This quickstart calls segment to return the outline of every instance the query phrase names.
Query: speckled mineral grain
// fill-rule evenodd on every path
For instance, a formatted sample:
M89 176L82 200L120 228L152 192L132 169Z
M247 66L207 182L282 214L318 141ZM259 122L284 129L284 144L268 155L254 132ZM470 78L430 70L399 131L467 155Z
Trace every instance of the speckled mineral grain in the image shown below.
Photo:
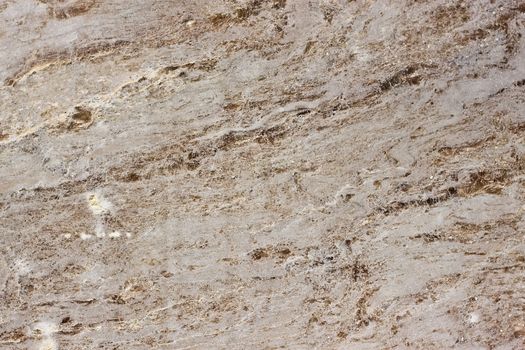
M518 0L0 0L0 349L112 349L525 349L525 1Z

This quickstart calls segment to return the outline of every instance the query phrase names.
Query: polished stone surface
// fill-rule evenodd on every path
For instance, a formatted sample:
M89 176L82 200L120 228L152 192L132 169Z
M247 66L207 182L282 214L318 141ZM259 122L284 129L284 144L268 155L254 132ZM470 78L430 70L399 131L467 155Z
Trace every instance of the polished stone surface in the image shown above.
M525 2L510 0L421 1L319 0L177 0L1 0L0 15L0 349L523 349L525 336Z

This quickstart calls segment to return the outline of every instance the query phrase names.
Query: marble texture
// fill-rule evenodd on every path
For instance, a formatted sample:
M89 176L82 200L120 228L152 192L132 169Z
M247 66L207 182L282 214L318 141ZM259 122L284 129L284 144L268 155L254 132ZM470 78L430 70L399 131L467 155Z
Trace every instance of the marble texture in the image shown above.
M314 0L163 0L0 0L0 349L524 349L525 345L525 2L513 0Z

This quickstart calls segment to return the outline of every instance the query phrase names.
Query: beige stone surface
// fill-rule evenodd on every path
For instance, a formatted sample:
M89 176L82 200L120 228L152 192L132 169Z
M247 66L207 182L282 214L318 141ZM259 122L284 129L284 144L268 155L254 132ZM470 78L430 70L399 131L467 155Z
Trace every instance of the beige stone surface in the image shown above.
M0 0L0 349L525 349L525 2L514 0L194 0Z

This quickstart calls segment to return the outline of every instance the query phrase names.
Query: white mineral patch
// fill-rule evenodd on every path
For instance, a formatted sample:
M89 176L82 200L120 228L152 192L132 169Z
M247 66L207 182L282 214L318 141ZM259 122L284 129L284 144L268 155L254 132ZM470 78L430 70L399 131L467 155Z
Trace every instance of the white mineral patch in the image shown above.
M95 233L96 237L101 238L105 237L106 234L105 231L103 223L99 220L97 219L96 225L95 228Z
M480 316L479 314L474 312L469 315L469 322L475 324L473 323L478 323L480 320Z
M21 259L15 261L14 265L16 273L20 276L23 276L29 274L32 270L31 265L28 261Z
M122 234L118 231L113 231L115 232L111 232L109 235L110 238L119 238L121 235Z
M35 323L32 328L34 333L36 333L42 336L50 336L58 331L58 327L55 323L48 321L41 321L36 323Z
M83 240L87 240L92 238L93 236L89 234L87 234L83 232L79 234L80 238Z
M46 321L40 321L33 325L32 330L35 337L40 338L40 340L37 345L36 349L41 350L58 350L58 344L53 337L54 333L58 332L58 328L57 324L52 322Z
M112 210L113 206L108 200L103 197L100 193L90 192L91 193L87 193L87 198L88 204L90 208L94 215L101 215L107 213L108 213Z
M37 349L40 350L58 350L58 344L55 339L51 338L45 338L41 340L41 341L38 345Z

